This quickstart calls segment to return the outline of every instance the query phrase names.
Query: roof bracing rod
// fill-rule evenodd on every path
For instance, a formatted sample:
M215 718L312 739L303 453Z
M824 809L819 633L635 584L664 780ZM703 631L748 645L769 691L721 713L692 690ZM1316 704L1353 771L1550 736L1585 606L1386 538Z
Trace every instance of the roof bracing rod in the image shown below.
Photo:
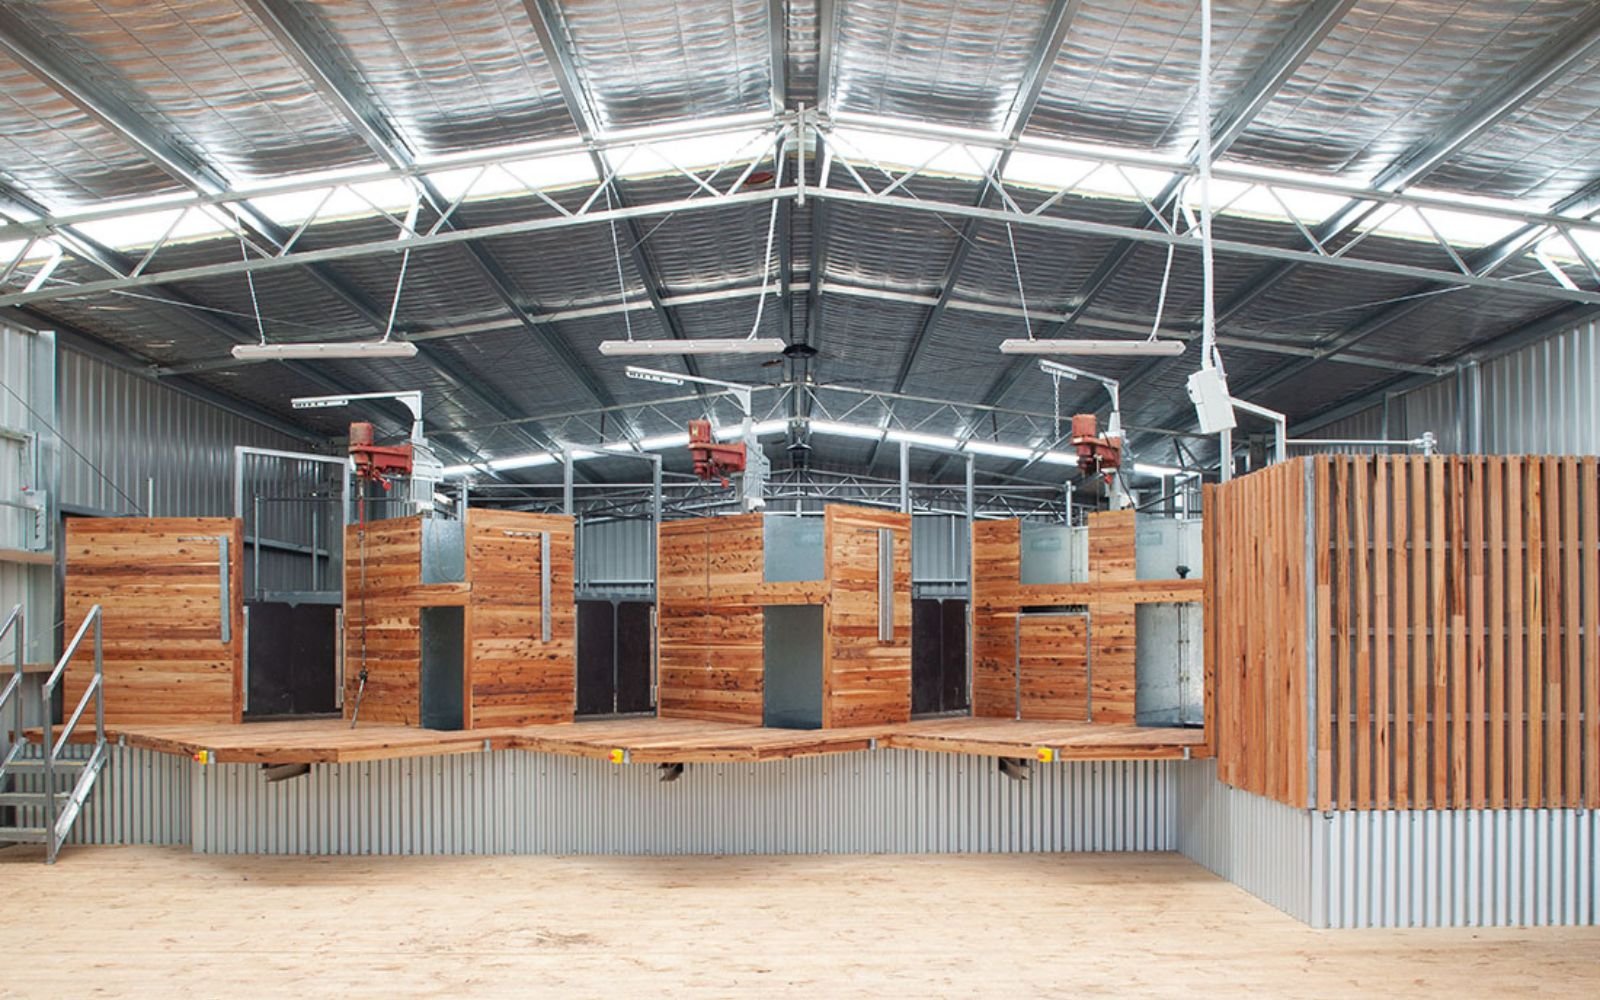
M51 42L39 36L13 12L0 7L0 48L103 126L127 142L185 186L203 195L216 195L228 190L229 181L202 156L169 140L131 107L81 76ZM333 274L316 265L307 269L307 275L361 315L376 329L385 330L387 319ZM236 217L276 247L283 247L288 235L283 229L246 202L232 204ZM419 351L429 365L442 373L461 390L497 408L473 378L461 382L439 366L438 357Z
M367 96L337 50L322 43L309 18L316 16L285 0L241 0L255 13L289 56L305 71L318 89L384 163L397 170L412 172L416 165L414 150L383 108ZM615 401L593 373L556 331L535 324L514 288L510 277L485 245L467 243L469 259L488 288L580 387L603 406ZM441 217L448 212L449 203L426 176L412 175L413 181L431 209ZM454 230L454 225L446 220L444 230Z
M524 6L536 32L541 46L556 72L557 83L565 105L579 133L586 140L592 140L599 132L599 121L577 69L576 61L568 46L564 23L559 10L550 0L525 0ZM688 339L677 319L662 302L663 285L643 244L645 239L632 215L621 215L623 235L627 244L627 254L656 314L669 335L678 340ZM609 187L610 201L614 201L618 211L625 213L630 208L629 201L615 181L614 172L604 151L591 146L590 155L602 184ZM681 361L691 375L700 376L700 368L694 357L684 356Z

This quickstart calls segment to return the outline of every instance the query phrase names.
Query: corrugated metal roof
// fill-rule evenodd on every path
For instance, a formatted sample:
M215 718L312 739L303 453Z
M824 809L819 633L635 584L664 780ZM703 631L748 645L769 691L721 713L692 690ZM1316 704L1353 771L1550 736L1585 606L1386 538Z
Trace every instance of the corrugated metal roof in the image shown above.
M833 112L995 133L1019 105L1035 53L1047 56L1025 136L1185 156L1194 140L1199 17L1196 0L1071 2L1060 50L1042 48L1056 6L1046 0L935 3L930 0L714 0L548 0L582 108L602 132L770 113L775 51L789 113L831 91ZM699 358L701 373L759 383L807 373L818 382L888 390L917 346L904 391L962 402L979 402L1017 363L994 352L1000 338L1024 335L1023 318L961 307L1029 308L1038 329L1079 307L1118 240L855 203L781 204L793 280L822 286L765 300L759 334L795 339L815 333L816 361L763 366L761 358ZM595 346L606 338L671 336L648 292L665 297L672 321L687 337L745 336L755 319L770 212L765 203L485 239L477 245L519 307L536 316L587 310L530 332L517 324L463 244L413 254L396 317L402 331L490 328L431 340L427 351L524 416L595 405L580 376L621 401L650 398ZM251 184L379 161L343 108L242 0L163 0L149 4L22 0L7 10L96 89L228 183ZM1568 38L1591 4L1576 0L1481 5L1449 0L1361 0L1261 104L1228 156L1363 184ZM545 49L521 0L337 0L294 4L314 53L327 51L361 103L423 160L577 135L556 56ZM1360 351L1393 362L1430 363L1550 313L1550 301L1515 291L1427 289L1411 278L1297 268L1223 319L1222 335L1319 348L1423 291L1430 300L1361 340ZM1596 184L1600 149L1600 54L1591 49L1496 116L1419 181L1431 188L1550 205ZM0 185L56 214L180 189L177 182L60 90L13 60L0 56ZM194 304L176 307L125 294L40 302L35 313L162 364L215 360L256 327L248 282L238 275L187 281L170 288ZM1250 0L1216 9L1214 106L1236 108L1264 62L1319 6L1305 0ZM373 337L375 324L299 269L258 272L254 291L270 336ZM433 422L470 431L505 419L427 361L327 363L321 370L356 385L421 387ZM1154 316L1166 250L1141 244L1089 302L1073 335L1134 334ZM1262 398L1302 415L1395 377L1394 370L1327 361ZM320 388L278 364L203 371L195 379L295 420L286 398ZM1096 371L1150 374L1124 401L1130 423L1167 420L1179 406L1193 351L1176 364L1106 361ZM396 253L323 264L322 270L386 315L401 260ZM1193 331L1201 313L1198 255L1179 251L1168 284L1163 325ZM561 210L525 194L470 201L456 211L462 226L554 218ZM1050 216L1123 226L1149 224L1136 199L1072 196L1045 210ZM371 217L316 223L299 238L306 249L394 237L393 223ZM1292 224L1234 215L1218 219L1218 237L1283 247L1305 245ZM152 260L151 271L238 259L238 240L228 237L176 243ZM1440 263L1444 252L1421 240L1371 236L1348 256L1403 264ZM633 204L704 196L688 177L621 177L617 190ZM1235 387L1257 381L1299 357L1233 345L1223 348ZM977 178L922 176L904 187L914 197L975 206L984 192ZM1251 291L1268 262L1222 253L1215 263L1219 304ZM1005 405L1050 411L1049 381L1028 372L1004 396ZM866 460L870 443L818 441L811 459L846 467ZM496 425L476 438L491 453L526 451L526 438ZM1554 280L1527 260L1511 260L1500 273L1549 287ZM660 433L694 407L643 415L640 432ZM1063 406L1096 405L1097 389L1064 386ZM953 274L952 305L930 326L932 306ZM88 281L94 270L71 261L52 280ZM568 189L549 196L575 212L586 194ZM726 291L728 299L672 304L674 298ZM827 183L851 191L856 182L836 166ZM776 288L785 248L777 244L768 276ZM1044 195L1017 190L1024 210Z

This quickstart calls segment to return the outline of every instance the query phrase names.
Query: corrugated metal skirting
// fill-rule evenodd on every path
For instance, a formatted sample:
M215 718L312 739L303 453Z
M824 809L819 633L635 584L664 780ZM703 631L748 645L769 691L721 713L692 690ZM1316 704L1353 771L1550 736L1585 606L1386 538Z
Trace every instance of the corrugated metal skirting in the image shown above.
M1310 922L1312 908L1310 813L1229 786L1216 779L1215 761L1206 760L1187 764L1177 771L1177 849L1192 860L1300 920Z
M653 767L515 751L318 766L308 776L269 786L251 765L193 766L193 849L208 853L614 853L625 854L1102 851L1160 851L1175 846L1172 765L1162 761L1037 765L1030 781L1016 782L999 774L993 760L905 751L883 751L752 764L690 765L679 781L662 784Z
M1312 857L1316 860L1315 907L1308 920L1315 925L1338 928L1541 925L1591 925L1597 923L1596 901L1600 898L1600 870L1595 863L1600 841L1600 812L1593 810L1526 810L1390 811L1311 814Z

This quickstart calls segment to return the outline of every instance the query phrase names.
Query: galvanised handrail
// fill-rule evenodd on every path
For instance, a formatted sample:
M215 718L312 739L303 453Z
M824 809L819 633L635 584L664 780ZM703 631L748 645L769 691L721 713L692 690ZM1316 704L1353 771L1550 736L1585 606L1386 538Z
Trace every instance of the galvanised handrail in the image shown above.
M61 746L68 742L92 695L96 706L96 748L104 745L102 609L97 603L90 610L52 672L40 689L40 711L42 722L42 739L44 786L48 793L54 790L54 766ZM49 708L57 685L92 624L94 631L94 677L87 686L71 716L63 726L58 741L54 737ZM45 799L47 837L51 837L52 857L56 834L56 802L53 794L46 794Z
M14 606L0 627L0 642L14 627L16 631L14 643L14 673L0 693L0 716L8 700L15 697L13 744L4 761L0 761L0 767L10 763L19 753L25 741L23 735L24 725L23 702L21 695L24 671L25 627L23 606L19 603Z

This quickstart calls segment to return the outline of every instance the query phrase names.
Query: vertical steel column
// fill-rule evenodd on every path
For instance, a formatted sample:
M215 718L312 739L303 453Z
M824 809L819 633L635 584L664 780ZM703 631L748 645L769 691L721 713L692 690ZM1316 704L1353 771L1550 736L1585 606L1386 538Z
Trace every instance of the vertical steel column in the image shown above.
M574 513L574 481L573 454L570 449L562 446L561 453L563 472L562 494L564 513L570 516Z
M899 479L900 511L904 513L911 513L911 501L909 487L910 442L901 441L899 447Z
M968 542L967 551L966 651L966 695L969 712L973 701L973 676L975 665L975 605L976 591L974 550L975 546L974 524L975 520L975 471L974 456L969 454L965 456L965 502Z
M1307 809L1315 809L1319 795L1317 780L1319 748L1317 742L1318 692L1317 629L1318 601L1315 570L1317 563L1316 536L1316 461L1305 458L1303 471L1305 524L1304 535L1304 570L1305 576L1304 639L1306 686L1305 708Z

